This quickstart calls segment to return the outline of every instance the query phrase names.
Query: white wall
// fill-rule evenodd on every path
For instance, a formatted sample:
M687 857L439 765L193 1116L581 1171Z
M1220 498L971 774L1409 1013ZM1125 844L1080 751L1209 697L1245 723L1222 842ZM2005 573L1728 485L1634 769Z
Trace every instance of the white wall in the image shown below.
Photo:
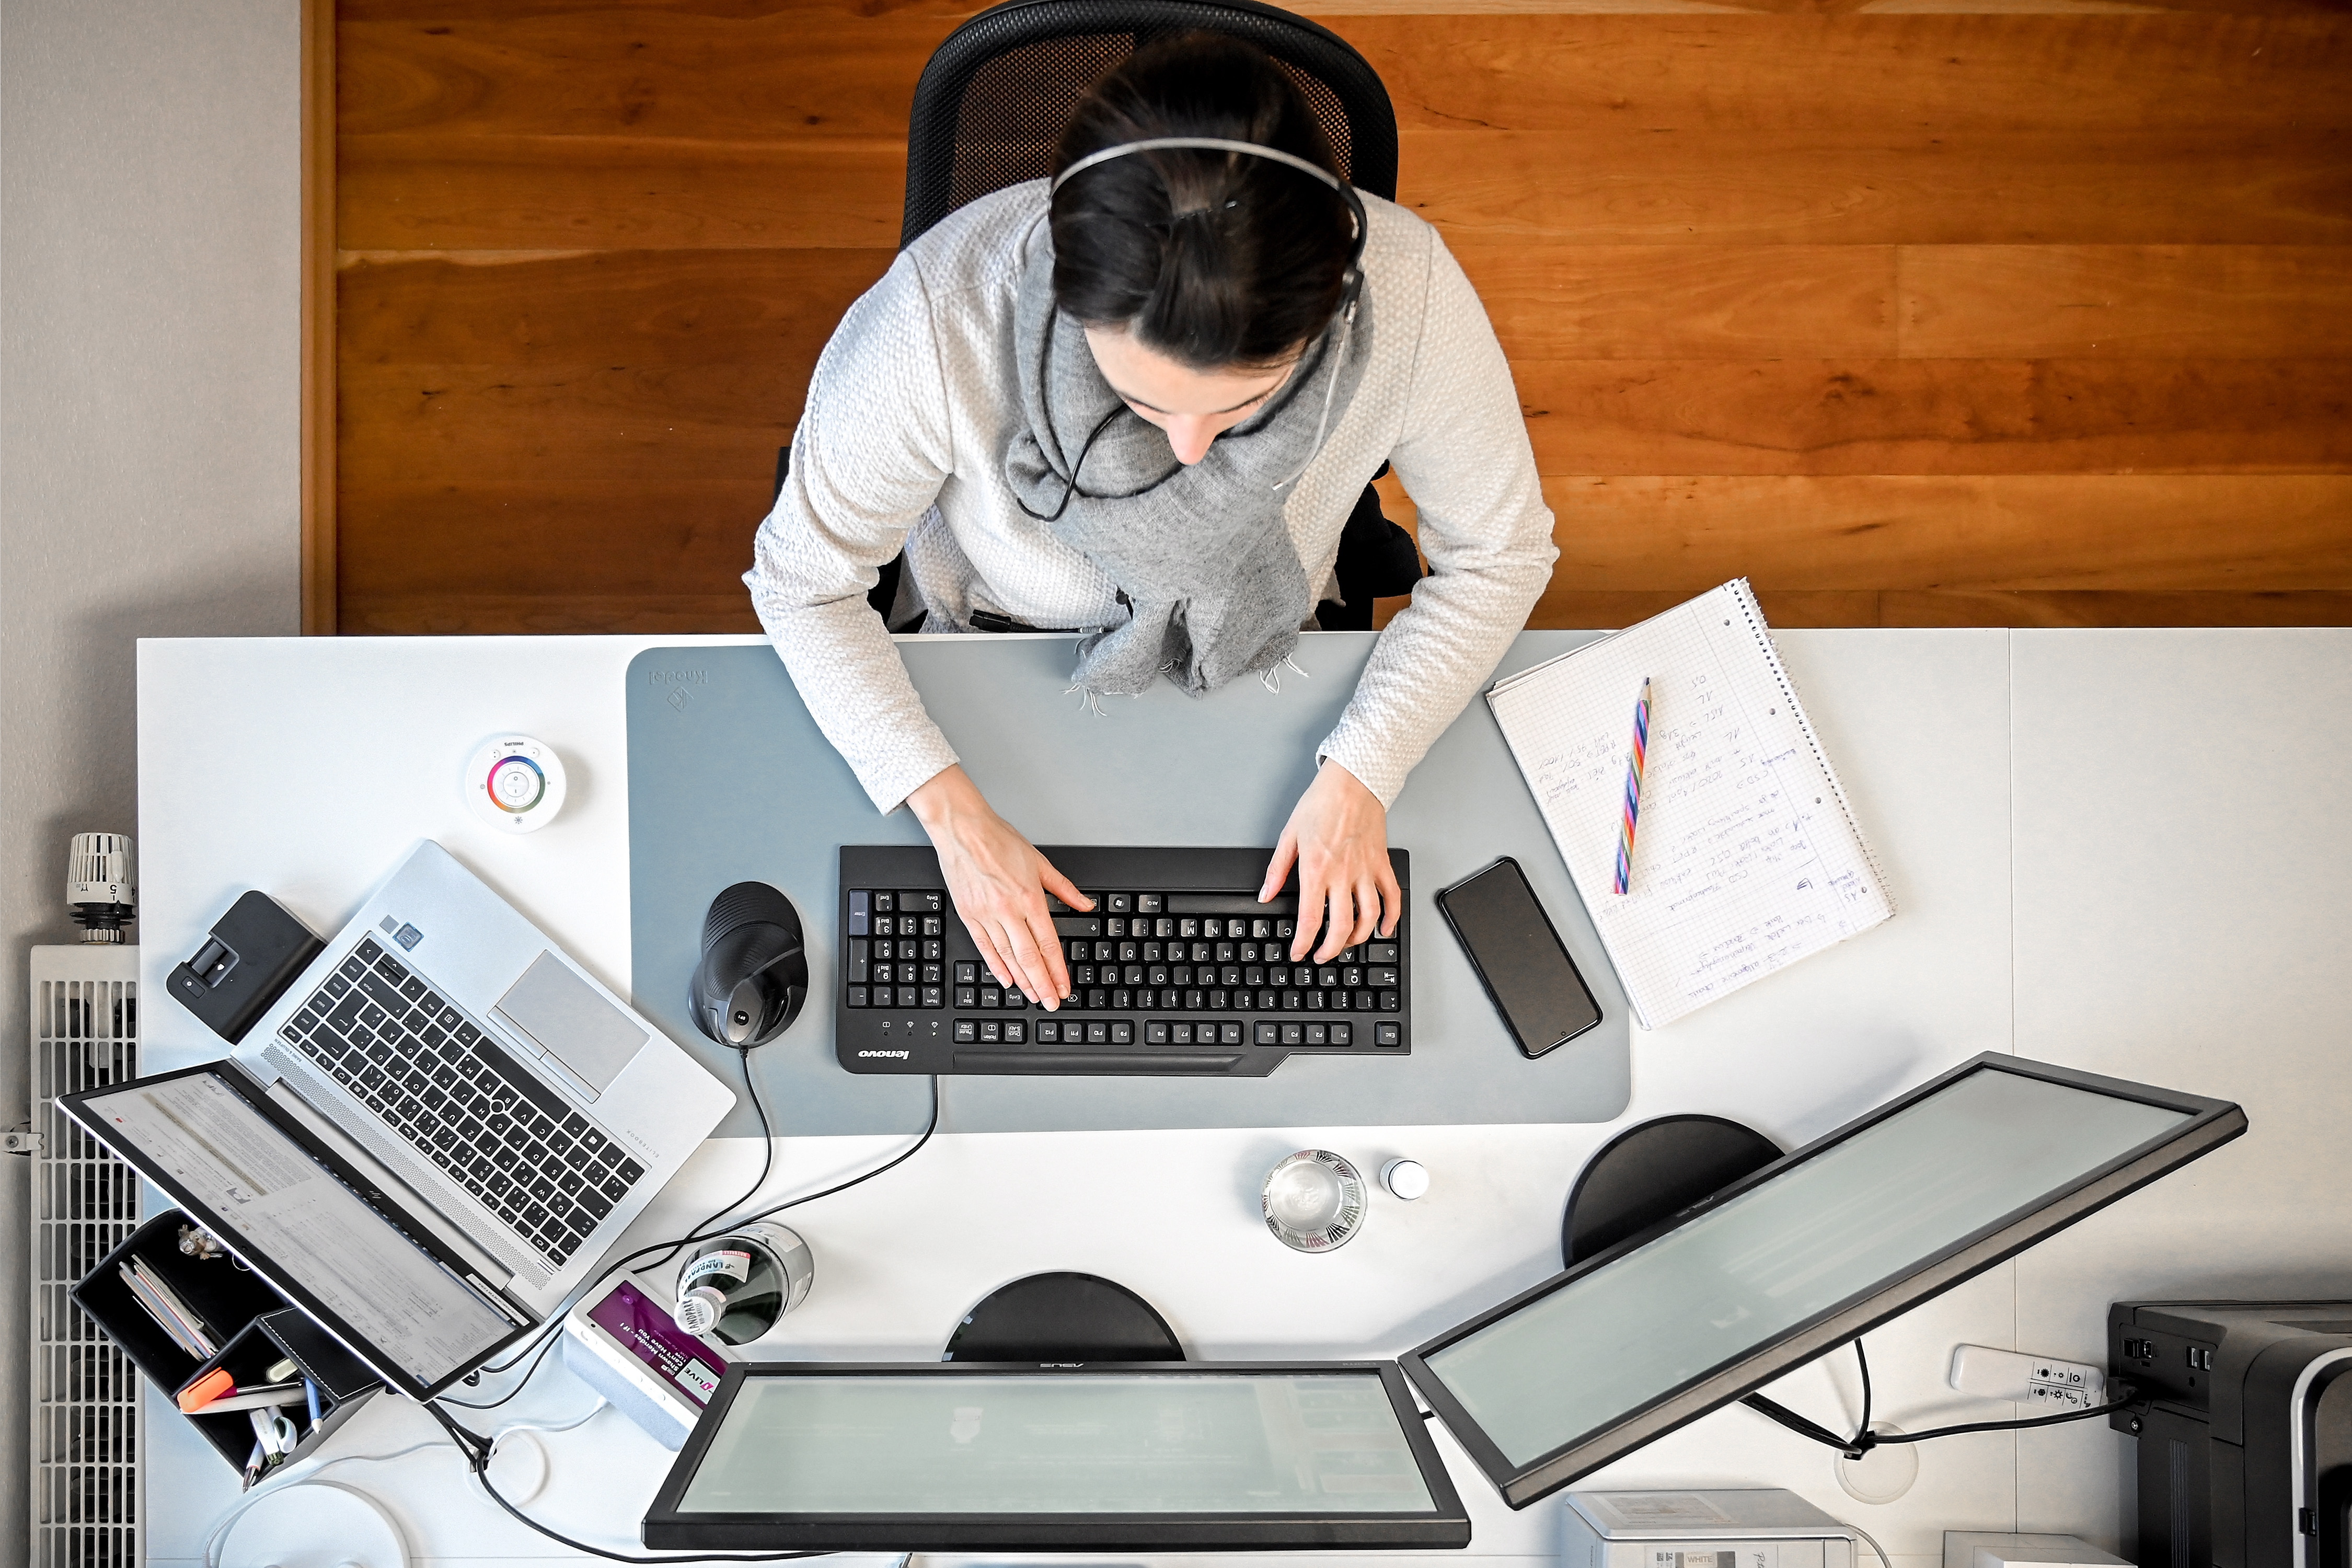
M64 843L76 829L135 832L134 639L143 636L294 634L299 619L299 0L0 0L0 1127L24 1119L26 948L69 938L61 908ZM26 1547L24 1163L4 1160L0 1181L0 1561L20 1561ZM268 692L222 692L223 703L268 702Z

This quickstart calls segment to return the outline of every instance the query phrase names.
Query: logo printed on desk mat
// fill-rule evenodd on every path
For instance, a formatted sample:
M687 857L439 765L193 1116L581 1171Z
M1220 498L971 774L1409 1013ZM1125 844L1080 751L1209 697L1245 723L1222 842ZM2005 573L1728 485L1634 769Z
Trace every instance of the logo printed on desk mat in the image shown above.
M693 693L686 689L691 686L708 686L709 671L700 668L671 669L654 668L646 671L648 684L656 689L669 687L664 700L673 711L684 715L693 705Z

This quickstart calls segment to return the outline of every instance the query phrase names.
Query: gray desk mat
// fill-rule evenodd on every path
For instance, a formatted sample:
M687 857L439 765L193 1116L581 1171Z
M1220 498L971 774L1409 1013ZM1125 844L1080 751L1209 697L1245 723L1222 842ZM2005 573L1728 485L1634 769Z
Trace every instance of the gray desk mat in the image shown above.
M943 1079L943 1126L961 1131L1579 1122L1614 1119L1631 1098L1627 1011L1618 982L1484 701L1475 700L1414 772L1390 820L1391 842L1411 851L1415 1045L1407 1058L1292 1058L1267 1079L959 1077ZM720 888L745 879L767 880L791 896L806 923L813 990L800 1020L755 1057L772 1121L779 1134L881 1133L919 1129L929 1105L924 1079L849 1074L835 1061L829 976L837 973L836 847L848 843L927 842L908 812L880 816L814 722L770 647L651 647L629 665L626 697L634 1003L731 1082L735 1065L694 1031L684 1002L707 906ZM1097 719L1066 693L1072 657L1070 638L977 637L904 640L900 651L928 707L992 805L1034 842L1271 846L1313 772L1313 750L1347 704L1375 634L1308 634L1276 694L1243 680L1196 701L1164 683L1139 699L1111 699ZM1515 1049L1431 897L1503 853L1520 860L1606 1014L1594 1031L1532 1062ZM1506 674L1587 641L1596 633L1522 633L1500 669ZM730 1115L723 1134L757 1133L748 1103Z

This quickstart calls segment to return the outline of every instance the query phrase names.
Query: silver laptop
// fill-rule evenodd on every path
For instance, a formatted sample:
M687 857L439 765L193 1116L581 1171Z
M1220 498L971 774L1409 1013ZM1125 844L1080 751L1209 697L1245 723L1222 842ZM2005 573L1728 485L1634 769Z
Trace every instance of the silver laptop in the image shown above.
M328 1297L352 1348L412 1393L463 1374L520 1326L551 1314L734 1105L734 1091L598 982L436 843L422 842L236 1046L229 1062L136 1084L70 1110L186 1207L230 1221L222 1240L293 1255L251 1260L295 1299ZM373 1237L377 1231L352 1205L371 1206L420 1257L405 1258L415 1309L460 1332L387 1348L383 1330L414 1342L410 1313L369 1328L359 1321L382 1310L366 1271L389 1268L399 1245L377 1238L344 1279L305 1279L304 1226L287 1230L274 1213L303 1187ZM426 1303L453 1286L489 1301ZM245 1222L268 1217L275 1247ZM255 1173L274 1162L281 1175L266 1183Z

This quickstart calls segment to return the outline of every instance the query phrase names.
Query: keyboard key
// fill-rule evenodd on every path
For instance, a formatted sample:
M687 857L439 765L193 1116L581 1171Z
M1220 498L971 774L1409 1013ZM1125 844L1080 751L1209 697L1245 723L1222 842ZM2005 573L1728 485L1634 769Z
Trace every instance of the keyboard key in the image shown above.
M978 989L971 985L959 985L954 992L954 1005L957 1008L969 1010L977 1007ZM857 988L852 987L852 994L856 994ZM850 1005L859 1005L853 1001Z
M978 982L979 966L976 962L966 961L955 963L954 983L960 986L976 985Z
M1244 1026L1236 1021L1215 1026L1220 1031L1219 1044L1238 1046L1244 1043ZM1212 1026L1201 1026L1204 1029Z
M1280 1043L1286 1046L1298 1046L1305 1043L1303 1025L1293 1023L1286 1023L1280 1026Z
M1373 964L1395 965L1400 962L1400 944L1393 942L1376 942L1367 945L1365 952L1366 961Z
M1330 1026L1330 1044L1339 1047L1347 1047L1352 1045L1352 1026L1345 1023L1336 1023Z
M1163 1021L1150 1021L1145 1025L1145 1042L1150 1045L1165 1045L1171 1043L1171 1025Z
M944 987L934 985L921 988L921 1007L925 1010L938 1010L946 1006Z
M956 1019L953 1024L952 1034L953 1042L959 1044L977 1044L979 1025L976 1019Z
M1279 1043L1279 1025L1268 1022L1261 1022L1255 1025L1255 1043L1260 1046L1274 1046Z
M1393 967L1371 967L1367 969L1367 984L1375 988L1393 988L1399 985L1398 971Z
M985 1043L1000 1043L1002 1039L1002 1024L1000 1020L989 1019L981 1021L979 1028L979 1041Z
M1041 1019L1035 1023L1035 1037L1038 1043L1045 1044L1058 1043L1060 1039L1061 1025L1057 1020Z
M1025 1044L1028 1024L1025 1019L1009 1019L1003 1022L1003 1037L1007 1044Z
M1373 1026L1375 1044L1383 1047L1395 1047L1402 1043L1401 1025L1390 1022L1378 1022Z
M1395 1013L1401 1011L1401 992L1394 990L1384 990L1378 993L1380 1012Z
M1135 1026L1130 1021L1119 1020L1109 1025L1110 1043L1117 1045L1132 1045L1135 1040Z
M1304 1043L1311 1047L1328 1045L1328 1026L1322 1024L1310 1024L1304 1026L1305 1035Z
M1097 1045L1109 1043L1109 1026L1107 1023L1094 1022L1085 1026L1087 1032L1086 1043Z

